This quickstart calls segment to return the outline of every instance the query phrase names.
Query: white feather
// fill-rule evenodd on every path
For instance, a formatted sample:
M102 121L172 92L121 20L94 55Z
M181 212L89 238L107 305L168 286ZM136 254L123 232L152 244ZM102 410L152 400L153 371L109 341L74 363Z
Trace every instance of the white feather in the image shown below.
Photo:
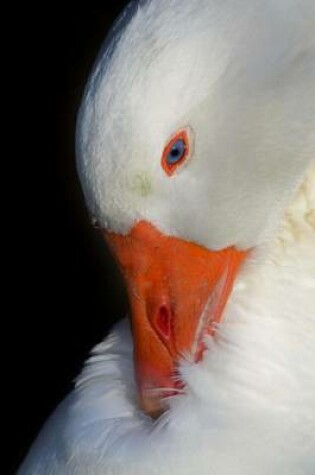
M301 181L308 165L315 155L315 2L311 0L193 0L150 0L137 9L115 44L114 51L109 55L106 49L100 56L87 88L78 123L77 143L79 172L89 208L101 226L124 233L139 219L150 221L167 234L193 241L212 249L218 249L233 245L245 248L255 246L273 235L285 207ZM171 180L160 167L163 149L175 132L188 125L192 132L195 144L188 164Z
M239 276L215 339L207 339L208 350L202 363L194 364L188 354L181 362L180 375L186 385L185 392L169 400L169 411L154 423L138 409L132 359L132 341L128 321L121 322L109 337L94 350L73 391L47 423L20 470L18 475L213 475L312 475L315 471L315 199L314 133L315 129L314 33L315 3L311 0L189 0L153 0L140 3L122 29L114 34L115 46L101 54L87 90L78 127L79 169L91 211L103 225L124 233L138 219L148 219L166 232L216 248L231 243L243 247L256 246ZM172 133L186 124L193 129L195 144L194 156L175 179L167 179L160 168L161 151Z
M185 474L246 475L310 475L314 474L315 432L315 263L313 258L315 246L315 224L313 220L315 209L315 167L313 166L292 205L288 210L275 240L255 251L240 274L215 340L208 340L208 351L203 362L196 365L187 359L181 363L181 377L186 384L185 394L171 399L169 411L157 422L153 422L137 408L135 383L133 378L132 343L128 322L124 320L103 343L96 347L77 383L76 388L48 422L21 470L20 475L42 474L61 475L83 474L108 475Z

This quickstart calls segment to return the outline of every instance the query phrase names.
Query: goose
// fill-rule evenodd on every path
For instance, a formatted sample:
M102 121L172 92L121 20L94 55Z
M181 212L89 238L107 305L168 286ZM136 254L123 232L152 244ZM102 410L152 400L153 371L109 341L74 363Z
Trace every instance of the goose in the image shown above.
M309 0L141 0L130 3L117 21L99 54L84 95L77 125L77 167L90 214L118 262L126 282L130 303L130 318L123 319L93 351L73 389L45 425L19 470L19 475L197 475L310 475L315 473L315 25L315 1Z

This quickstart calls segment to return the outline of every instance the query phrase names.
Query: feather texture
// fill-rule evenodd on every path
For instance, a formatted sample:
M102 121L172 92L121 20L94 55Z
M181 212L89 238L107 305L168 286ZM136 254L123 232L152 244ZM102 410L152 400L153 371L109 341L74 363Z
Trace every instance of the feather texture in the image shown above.
M284 217L277 236L272 242L254 252L239 277L215 340L207 340L208 349L204 361L197 365L190 362L189 354L183 357L180 373L186 384L185 393L170 400L170 410L154 423L138 409L132 362L132 341L128 321L122 321L107 339L95 348L91 357L77 381L75 389L48 422L21 470L19 475L86 475L163 475L170 473L185 475L266 475L313 475L315 466L315 371L315 262L313 258L315 246L315 229L311 217L315 209L315 166L312 166L295 199Z
M264 475L312 475L315 471L315 166L315 1L308 0L148 0L135 2L117 24L101 52L88 85L81 109L77 134L78 168L90 211L103 227L125 234L138 220L146 219L167 235L177 236L215 250L231 245L252 250L239 276L214 339L206 339L207 350L202 362L195 364L189 354L182 355L179 371L185 386L183 393L169 399L169 410L154 423L138 409L132 358L132 341L128 321L123 321L93 352L72 392L46 424L20 470L19 475ZM173 133L188 125L193 136L192 158L176 177L168 178L161 168L161 154Z

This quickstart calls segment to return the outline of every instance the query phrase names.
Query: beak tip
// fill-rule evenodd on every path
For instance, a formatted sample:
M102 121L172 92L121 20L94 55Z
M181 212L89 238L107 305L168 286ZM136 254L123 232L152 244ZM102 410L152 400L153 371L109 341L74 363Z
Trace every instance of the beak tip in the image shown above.
M158 397L153 397L142 393L140 397L139 404L141 410L148 416L153 420L157 420L165 411L166 410L166 406L164 405L162 400Z

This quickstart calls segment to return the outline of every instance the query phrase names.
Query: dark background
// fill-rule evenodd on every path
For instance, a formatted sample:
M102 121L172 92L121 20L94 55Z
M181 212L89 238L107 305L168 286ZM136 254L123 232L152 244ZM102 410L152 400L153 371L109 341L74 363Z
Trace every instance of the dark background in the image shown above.
M83 7L77 2L44 2L43 6L29 5L22 7L14 4L12 14L1 19L9 28L3 49L13 45L5 75L10 87L2 90L2 99L9 99L9 114L5 117L11 133L2 138L9 152L2 153L2 161L9 165L9 172L2 174L2 185L7 187L1 209L9 213L2 221L2 232L8 239L8 245L2 247L3 262L4 296L2 303L2 337L5 350L2 360L2 392L9 400L2 405L9 424L1 430L8 445L5 455L8 459L8 471L1 469L1 473L14 473L44 421L69 390L91 348L105 336L110 326L126 313L126 302L123 287L117 271L98 234L91 226L85 208L75 168L74 142L76 116L86 81L97 53L111 24L127 2L116 0L98 3L86 2Z

